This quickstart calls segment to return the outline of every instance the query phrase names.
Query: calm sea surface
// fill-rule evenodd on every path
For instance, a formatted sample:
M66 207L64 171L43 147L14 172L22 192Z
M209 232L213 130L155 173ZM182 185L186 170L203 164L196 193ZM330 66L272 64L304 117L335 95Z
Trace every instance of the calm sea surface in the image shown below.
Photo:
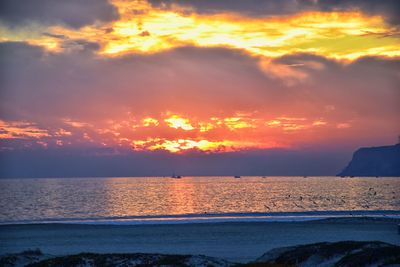
M252 220L342 216L361 216L365 215L400 216L400 178L350 178L328 177L242 177L238 179L231 177L186 177L179 179L156 177L137 177L133 178L82 178L0 179L0 223L65 222L102 223L142 223L159 221L222 220L232 220L237 219Z

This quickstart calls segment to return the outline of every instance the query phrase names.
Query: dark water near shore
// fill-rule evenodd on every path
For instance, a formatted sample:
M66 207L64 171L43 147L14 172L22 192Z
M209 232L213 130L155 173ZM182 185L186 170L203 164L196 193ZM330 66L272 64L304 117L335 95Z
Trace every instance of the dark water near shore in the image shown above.
M244 177L237 179L230 177L186 177L179 179L156 177L136 177L134 178L52 178L30 179L0 179L0 223L67 222L134 223L170 221L177 222L207 220L219 221L240 219L245 220L277 220L315 218L335 216L361 216L365 215L384 216L400 216L400 178L372 178L360 177L350 178L328 177Z

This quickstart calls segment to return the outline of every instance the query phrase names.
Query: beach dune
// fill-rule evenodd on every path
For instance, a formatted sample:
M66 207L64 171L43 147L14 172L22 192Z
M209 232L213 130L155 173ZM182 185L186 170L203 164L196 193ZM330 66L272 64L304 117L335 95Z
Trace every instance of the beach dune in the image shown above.
M348 240L361 241L381 241L400 246L400 236L397 229L399 221L394 219L338 218L326 220L302 222L245 222L185 224L133 225L101 225L67 224L6 225L0 226L0 253L15 253L30 249L38 248L45 253L55 255L62 255L75 254L83 252L106 253L151 253L204 255L221 258L233 262L249 262L259 257L267 251L274 248L319 242L332 242Z

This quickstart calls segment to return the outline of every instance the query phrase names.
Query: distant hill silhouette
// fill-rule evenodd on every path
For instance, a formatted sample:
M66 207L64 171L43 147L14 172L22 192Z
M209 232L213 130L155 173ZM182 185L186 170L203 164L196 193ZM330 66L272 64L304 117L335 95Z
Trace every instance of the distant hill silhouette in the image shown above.
M348 165L338 176L400 176L400 144L395 144L397 145L388 146L361 148L354 153L351 161Z

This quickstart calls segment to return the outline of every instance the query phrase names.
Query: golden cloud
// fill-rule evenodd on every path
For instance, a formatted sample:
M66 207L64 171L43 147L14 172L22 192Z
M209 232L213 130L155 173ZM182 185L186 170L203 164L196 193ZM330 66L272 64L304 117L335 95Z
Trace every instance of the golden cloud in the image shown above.
M227 152L254 149L279 148L291 146L295 139L297 143L302 135L330 128L343 129L351 127L350 123L341 123L329 122L323 118L313 119L298 117L279 116L272 118L267 118L253 114L242 114L238 112L226 117L214 116L204 119L192 118L172 112L164 112L155 117L135 117L120 121L113 120L94 125L86 122L67 119L61 119L67 129L59 128L53 130L38 128L35 123L25 122L12 122L0 121L0 139L13 139L18 138L32 141L38 144L54 144L58 146L77 144L82 142L96 144L103 146L117 146L131 148L140 151L164 150L174 153L179 153L192 150L207 152Z
M0 139L19 139L32 138L37 139L50 136L47 130L39 128L36 124L28 122L20 121L13 121L9 122L1 120L0 121Z
M378 56L395 57L400 56L398 35L392 33L398 30L393 26L388 25L381 16L366 15L358 11L334 12L306 12L285 16L251 17L234 13L200 14L194 12L182 11L181 7L175 5L170 9L157 8L142 0L131 1L123 0L115 0L111 3L116 6L120 15L119 20L108 23L86 26L77 30L58 26L48 28L45 35L33 34L27 30L11 31L1 27L2 41L25 41L29 43L42 46L51 51L63 51L63 41L78 39L98 43L101 48L98 53L103 56L119 56L132 53L141 54L155 53L183 46L208 47L223 47L242 50L252 55L267 58L272 58L295 53L312 53L327 57L343 60L352 60L364 56ZM36 31L43 31L42 27L36 27Z

